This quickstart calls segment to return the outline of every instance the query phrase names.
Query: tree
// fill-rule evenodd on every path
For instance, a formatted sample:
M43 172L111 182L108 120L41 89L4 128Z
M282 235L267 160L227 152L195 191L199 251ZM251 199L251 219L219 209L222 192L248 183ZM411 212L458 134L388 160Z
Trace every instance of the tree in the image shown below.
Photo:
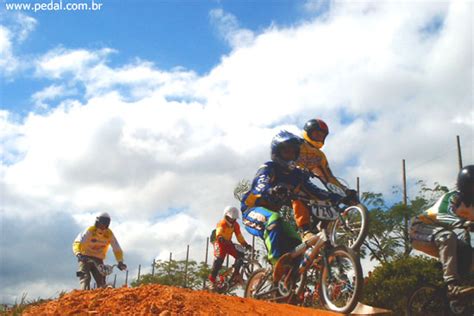
M436 201L440 196L448 191L447 187L435 183L433 188L428 187L423 181L417 181L419 188L418 193L406 206L401 203L397 203L387 208L383 195L381 193L363 192L361 200L367 207L369 211L369 231L364 246L361 250L362 257L368 252L371 259L379 261L381 263L386 263L400 253L405 256L409 256L412 250L408 228L405 224L405 219L410 219L415 216L420 214Z
M132 282L131 286L137 286L141 284L148 284L152 283L196 289L202 288L203 281L207 278L210 272L209 266L203 262L199 264L192 260L188 261L187 272L186 274L186 260L175 261L177 260L165 261L159 260L155 262L155 275L148 274L142 275L139 281Z

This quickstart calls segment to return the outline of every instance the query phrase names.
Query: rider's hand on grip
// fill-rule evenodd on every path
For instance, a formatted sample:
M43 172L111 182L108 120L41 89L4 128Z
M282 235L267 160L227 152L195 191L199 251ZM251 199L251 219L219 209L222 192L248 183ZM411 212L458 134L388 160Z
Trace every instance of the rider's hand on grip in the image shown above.
M119 270L123 271L127 269L127 265L120 261L117 266Z
M360 203L357 191L355 190L350 189L345 192L346 194L346 196L344 200L345 201L344 204L352 205L356 205ZM348 203L345 203L346 202Z
M76 259L77 257L78 262L84 261L85 259L85 258L81 253L77 253L79 254L76 254Z
M252 250L252 246L248 244L247 244L244 246L246 250L251 251Z
M290 190L286 187L281 185L277 185L269 190L269 195L277 201L280 202L286 201L289 197L290 193Z

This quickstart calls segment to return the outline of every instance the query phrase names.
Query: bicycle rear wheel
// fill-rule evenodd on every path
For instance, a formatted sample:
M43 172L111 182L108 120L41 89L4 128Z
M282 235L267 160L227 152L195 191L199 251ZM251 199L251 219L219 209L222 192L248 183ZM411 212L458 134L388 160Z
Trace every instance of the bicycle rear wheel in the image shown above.
M439 316L448 315L447 301L442 289L436 286L432 285L423 285L413 291L409 298L407 306L407 315L410 316L426 316L424 315Z

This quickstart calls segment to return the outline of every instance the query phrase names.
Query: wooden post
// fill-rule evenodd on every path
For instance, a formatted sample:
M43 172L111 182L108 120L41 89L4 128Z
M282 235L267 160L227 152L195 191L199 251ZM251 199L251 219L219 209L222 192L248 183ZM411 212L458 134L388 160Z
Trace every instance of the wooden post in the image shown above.
M407 194L406 173L406 166L405 159L403 159L402 162L403 182L403 204L405 208L404 213L405 213L404 218L404 229L403 233L404 239L405 246L404 244L405 251L405 255L407 255L410 253L411 249L409 246L408 224L409 218L408 219L407 199Z
M152 276L154 276L155 268L155 262L156 264L155 259L153 259L152 266Z
M184 284L184 288L188 287L187 286L187 274L188 268L189 252L189 245L187 245L186 259L185 263L185 267Z
M361 178L357 177L357 181L356 184L358 199L360 199L360 179Z
M457 141L458 157L459 169L462 169L463 168L462 157L461 150L460 137L461 136L457 135Z
M402 164L403 182L403 205L406 206L407 206L407 195L406 178L406 170L405 159L402 160Z
M254 260L255 258L255 237L256 236L252 235L252 248L251 259ZM254 266L255 265L251 265L251 272L253 272Z
M140 281L141 267L141 263L138 268L138 272L137 281L138 283Z
M170 252L169 262L168 271L168 275L172 274L171 273L171 266L172 256L172 252Z
M208 260L208 256L209 244L210 240L209 242L209 237L207 237L206 240L206 244L205 261L205 265L207 268ZM205 277L203 281L203 289L205 289L207 278Z
M128 286L128 274L129 272L127 268L126 272L125 285L127 288Z

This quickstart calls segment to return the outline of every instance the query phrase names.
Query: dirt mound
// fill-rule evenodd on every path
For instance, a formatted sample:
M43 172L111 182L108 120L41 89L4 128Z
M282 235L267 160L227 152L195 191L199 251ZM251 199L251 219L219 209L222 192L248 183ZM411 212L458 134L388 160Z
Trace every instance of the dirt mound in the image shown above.
M290 315L339 315L331 312L298 307L285 304L279 304L216 294L203 291L196 291L159 285L145 285L136 288L102 289L87 291L74 290L58 299L26 310L23 315L129 315L159 315L163 316L180 315Z

